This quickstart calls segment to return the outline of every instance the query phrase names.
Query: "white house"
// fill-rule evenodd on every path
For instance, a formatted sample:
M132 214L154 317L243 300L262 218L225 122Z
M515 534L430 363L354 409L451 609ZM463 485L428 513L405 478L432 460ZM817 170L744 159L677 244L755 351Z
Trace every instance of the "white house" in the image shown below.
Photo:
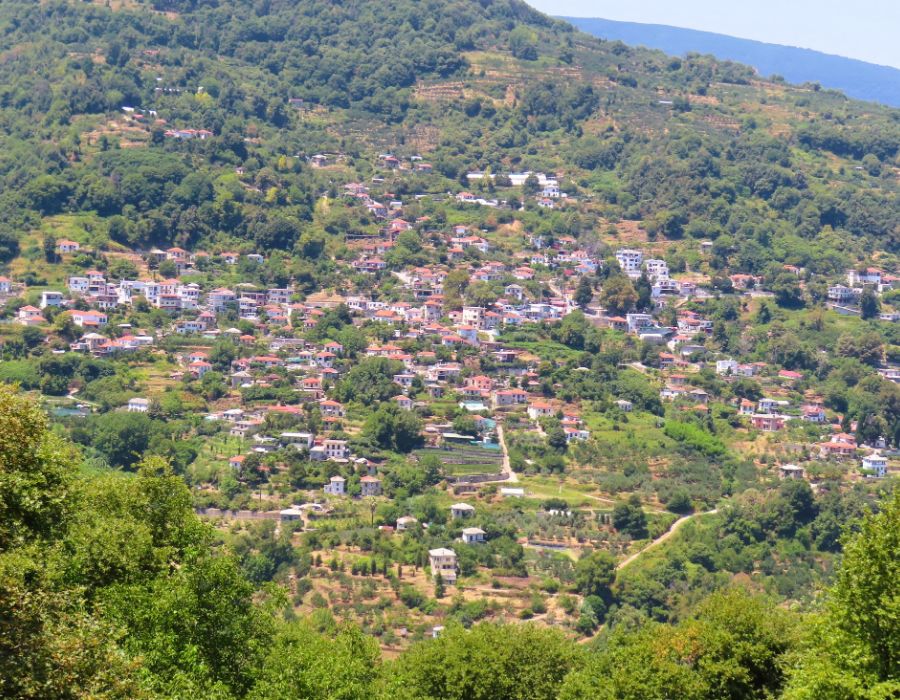
M145 413L149 410L150 404L150 400L146 398L133 398L128 401L127 410L129 412Z
M314 437L312 433L306 432L283 432L280 436L280 442L284 445L294 447L294 449L309 449L313 446Z
M466 544L476 544L484 542L486 533L481 529L476 527L464 528L462 534L462 541Z
M632 249L620 249L614 254L623 272L630 277L635 278L640 277L643 258L643 251Z
M637 332L643 328L652 327L654 324L654 320L652 314L640 313L628 313L626 316L627 329L631 332Z
M759 413L763 413L770 414L786 408L790 405L790 401L767 398L763 397L758 402L757 409Z
M106 314L95 311L89 310L87 311L71 311L71 317L74 324L79 327L94 327L105 326L108 322L108 318Z
M807 405L802 408L802 420L808 422L819 424L824 424L827 420L825 412L822 406L816 405Z
M859 285L880 285L882 281L882 271L876 268L869 267L863 270L848 270L847 277L848 284L852 287Z
M852 302L857 295L856 290L852 288L838 284L829 287L827 293L827 298L831 301L842 304Z
M669 278L669 269L667 264L664 260L656 259L649 259L643 262L648 277L652 280L661 280Z
M22 325L30 326L39 325L47 322L41 313L40 309L29 305L20 307L17 313L17 322Z
M474 326L480 328L483 324L485 312L485 308L477 306L464 306L462 313L462 323Z
M346 440L330 439L326 439L323 444L326 456L326 458L336 460L349 458L350 454L350 451Z
M184 320L177 323L175 329L175 333L185 335L195 333L199 333L206 330L206 324L198 320Z
M451 516L455 519L459 519L469 517L475 515L475 508L469 504L463 503L458 503L451 506Z
M726 359L716 361L716 375L736 375L738 370L738 363L732 359Z
M439 574L443 581L449 583L455 583L457 578L457 556L453 550L445 548L437 548L429 551L429 563L432 577L436 580Z
M505 296L521 301L524 297L524 289L522 286L513 283L506 286L504 290Z
M874 478L883 478L887 476L888 464L888 460L877 451L862 458L862 469L867 472L867 475Z
M528 417L535 421L543 417L548 417L554 414L553 406L549 403L544 401L533 401L527 409Z
M49 291L43 291L41 295L40 308L42 309L51 306L55 306L57 307L62 305L64 298L63 294L60 292L47 290Z
M200 380L208 372L212 370L212 365L206 361L199 360L189 363L188 368L191 374Z
M340 476L334 476L330 478L330 483L324 487L324 492L330 495L345 495L345 490L346 480Z
M571 427L565 427L564 430L567 442L578 441L584 441L589 439L590 435L589 431L583 428Z
M518 389L510 389L508 390L502 390L494 392L493 401L494 407L505 407L519 405L527 401L528 395L526 391Z
M232 302L237 298L234 292L225 288L219 288L210 292L208 296L208 304L213 311L222 311L228 303Z
M70 276L67 285L70 292L78 294L86 292L90 285L90 281L87 277L81 276Z

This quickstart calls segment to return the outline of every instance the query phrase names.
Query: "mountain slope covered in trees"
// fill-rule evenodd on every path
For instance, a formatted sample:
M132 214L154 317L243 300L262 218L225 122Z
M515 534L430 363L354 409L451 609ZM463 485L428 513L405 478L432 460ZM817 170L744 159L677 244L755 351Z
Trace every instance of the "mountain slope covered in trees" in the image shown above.
M678 59L589 37L514 0L97 0L8 0L0 5L0 268L7 290L4 323L0 424L0 698L479 699L885 699L897 693L898 495L831 463L816 493L805 480L778 480L774 459L814 444L818 423L784 435L785 452L753 453L732 402L792 384L791 395L823 394L829 414L867 440L898 444L899 390L873 367L899 345L871 294L866 318L845 320L802 304L857 261L898 268L900 113L825 91L760 80L749 67L699 56ZM649 279L628 280L610 253L635 241L659 246L675 273L701 270L710 279L706 313L716 352L768 366L759 383L703 369L692 375L709 410L662 405L658 346L588 320L601 272L600 303L617 315L654 306ZM461 382L431 402L421 377L405 375L403 360L413 355L486 383L492 390L577 405L595 439L569 444L559 412L526 423L527 407L497 416L509 429L503 450L469 449L456 467L482 469L502 463L555 497L507 499L487 488L476 498L490 542L459 544L446 516L457 499L437 450L421 450L426 417L440 433L467 440L481 429L457 400ZM451 335L405 336L410 325L351 315L349 296L409 307L398 280L421 265L443 269L438 317L497 304L518 290L530 306L545 307L553 292L571 314L500 328L491 345L465 345ZM105 336L92 332L83 295L66 307L36 309L45 291L105 276L202 289L213 316L208 332L178 333L172 314L138 294L104 319ZM284 507L297 495L329 506L314 527L293 517L214 526L193 507ZM549 276L544 240L563 239L598 260L596 274L581 274L571 309L565 286L571 266ZM571 522L582 557L560 544L541 545L528 571L521 536L545 514ZM616 571L617 557L699 505L711 510L625 570ZM459 547L460 585L424 576L431 547ZM763 277L775 304L723 293L728 275L743 271ZM514 188L509 173L557 173L568 201L541 207L536 174ZM363 459L315 460L298 439L315 435L349 445ZM132 331L157 344L110 358L75 351L83 337L110 351ZM207 417L265 412L256 435ZM386 251L376 275L352 266L365 246ZM383 495L356 499L370 466L383 475ZM476 262L524 272L473 283ZM353 491L322 495L343 468L352 469ZM512 581L525 608L486 598ZM460 228L489 250L450 252ZM294 437L284 449L266 453L263 432ZM334 367L295 372L300 353ZM53 422L22 391L53 400ZM400 223L373 198L403 205ZM380 651L402 635L407 643L385 660ZM658 315L676 327L680 300ZM404 514L429 527L398 532ZM192 278L174 260L194 255ZM260 302L241 317L244 291ZM507 197L487 207L462 200ZM596 638L579 645L564 630Z
M50 214L89 212L94 236L130 246L254 242L263 248L298 249L307 256L342 238L314 210L315 199L334 186L295 157L327 150L348 154L349 173L367 177L377 153L420 154L431 161L440 177L422 185L427 190L459 189L466 170L549 170L564 174L571 193L590 203L580 214L546 213L555 229L581 236L607 220L637 219L653 237L715 239L714 267L754 273L774 261L830 273L874 250L894 254L898 245L897 160L900 143L900 112L851 101L838 94L759 80L749 68L704 57L677 59L588 37L517 2L244 2L122 2L112 7L58 1L45 3L9 2L0 7L3 146L0 162L0 216L6 240L20 239ZM124 107L147 110L146 130L123 128L116 118ZM210 139L168 139L163 131L173 128L211 131ZM256 187L241 187L234 175L236 165L246 170Z

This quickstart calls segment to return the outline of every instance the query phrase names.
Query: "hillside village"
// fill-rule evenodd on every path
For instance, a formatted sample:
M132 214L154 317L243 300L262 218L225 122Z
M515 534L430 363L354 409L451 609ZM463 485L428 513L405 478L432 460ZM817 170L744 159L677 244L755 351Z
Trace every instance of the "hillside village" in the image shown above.
M231 700L310 698L601 700L882 699L898 687L897 528L900 507L900 112L813 84L795 85L740 64L692 53L678 57L589 36L519 0L8 0L0 4L0 578L0 698L213 698Z
M359 358L384 358L403 370L391 377L399 392L389 400L403 410L428 413L432 400L458 399L458 408L490 422L518 409L534 423L560 413L567 441L588 439L591 433L581 427L578 409L542 392L539 370L543 358L502 340L519 326L556 323L576 312L592 327L625 333L651 348L634 367L658 383L660 399L696 411L710 411L711 395L690 380L706 368L727 383L750 377L775 398L733 398L730 403L747 427L762 432L781 432L791 420L822 426L822 440L809 458L857 459L864 475L885 477L887 467L874 470L865 465L881 462L886 436L860 446L838 426L842 417L824 408L823 397L802 388L806 375L771 362L745 362L708 349L714 323L703 312L704 302L727 293L750 302L773 297L761 276L735 273L715 283L701 275L671 275L666 260L646 256L640 248L618 248L607 259L578 247L576 239L565 236L548 243L540 237L523 234L522 249L513 256L495 250L480 230L463 224L441 232L425 217L406 222L401 201L391 201L390 210L370 196L368 186L351 182L344 187L351 207L361 205L383 222L379 236L358 241L355 260L343 262L343 274L370 277L368 294L337 292L302 295L292 286L263 289L249 282L214 288L191 280L200 271L235 269L241 260L260 266L266 259L259 253L188 251L178 247L143 253L147 276L113 279L93 268L67 277L65 290L33 288L5 277L0 278L0 290L13 323L44 330L49 342L55 338L46 316L69 320L77 330L67 349L101 359L155 347L165 339L180 335L179 346L196 349L174 353L178 367L168 378L202 380L209 371L220 373L231 392L288 381L297 413L317 405L328 429L339 429L346 409L328 392ZM866 293L877 300L900 283L900 277L871 267L848 270L845 281L829 281L825 305L839 315L861 316L860 301ZM647 310L616 313L602 306L590 280L613 266L630 280L650 286ZM356 327L377 329L383 340L348 352L335 340L304 340L304 336L339 308ZM243 406L239 401L205 417L229 422L229 434L262 442L275 437L258 434L268 411L288 411L287 405ZM493 304L448 306L444 285L453 270L464 271L466 284L487 283L500 292ZM415 266L390 265L384 259L407 231L430 241L433 253L447 262ZM121 321L136 308L163 310L170 321L152 329L139 329ZM324 448L329 432L309 436L310 457L346 460L351 454ZM72 268L74 258L87 252L77 241L56 241L60 263ZM209 362L211 345L224 339L233 344L235 357L227 364ZM537 197L559 196L556 177L534 175L542 190ZM432 445L444 440L446 424L426 423L423 434ZM900 366L883 361L878 371L891 382L900 382ZM802 286L812 279L794 266L784 267ZM879 310L876 318L887 323L900 320L897 312ZM521 186L532 173L509 175L510 184ZM137 397L127 410L150 406L150 399ZM621 396L617 404L628 413L634 404ZM698 247L706 255L711 243L700 240ZM379 288L382 281L391 281L388 295ZM397 158L382 156L390 168ZM262 443L252 450L270 452ZM167 265L173 276L161 278ZM38 306L20 302L32 297Z
M365 210L377 223L377 234L354 238L349 258L334 259L334 288L305 294L294 283L269 287L254 282L268 255L252 250L187 250L178 246L128 254L126 267L109 265L121 257L71 239L51 239L53 268L66 271L58 289L0 277L5 315L13 326L25 326L53 357L74 354L138 371L153 367L153 382L132 381L98 403L72 377L41 384L67 425L96 412L142 414L156 420L184 416L184 391L196 397L201 440L180 457L199 512L225 523L257 520L300 531L337 533L355 518L366 518L385 537L411 538L425 548L414 556L415 587L394 589L402 600L431 583L479 588L491 568L498 587L520 585L497 575L550 569L561 577L558 551L577 551L592 542L623 556L639 550L646 536L664 534L676 515L714 507L722 492L691 472L709 461L740 459L765 480L803 480L817 487L888 479L898 464L892 438L835 411L814 374L789 357L781 361L721 349L725 325L792 306L781 297L823 288L822 306L836 320L893 324L900 316L881 303L900 278L876 267L848 271L845 279L820 280L787 264L771 285L763 275L674 272L653 245L581 247L574 236L541 236L507 226L507 234L472 224L438 225L431 216L409 216L403 200L383 191L383 177L347 183L334 206ZM522 592L499 598L484 589L481 614L535 615L553 624L566 598L541 601ZM560 194L557 177L527 173L506 177L511 201L530 185L535 205L577 207L578 201ZM631 424L645 426L645 446L636 451L646 477L613 477L616 433ZM618 491L640 486L650 525L629 534L611 518ZM592 368L590 354L613 344L618 348L608 388L588 391L574 383ZM423 606L424 614L399 613L395 624L420 636L442 621ZM900 367L881 354L867 358L887 381L900 383ZM356 546L330 535L360 573L371 566ZM402 162L390 156L381 161L396 176L424 170L420 159ZM713 253L711 241L695 241L694 259L702 270ZM461 216L486 204L462 193L453 198ZM593 624L577 614L567 624L586 632ZM506 200L490 202L516 220L516 211ZM347 563L334 557L323 563L339 573ZM384 644L404 644L391 629ZM603 464L610 474L598 480L593 471Z

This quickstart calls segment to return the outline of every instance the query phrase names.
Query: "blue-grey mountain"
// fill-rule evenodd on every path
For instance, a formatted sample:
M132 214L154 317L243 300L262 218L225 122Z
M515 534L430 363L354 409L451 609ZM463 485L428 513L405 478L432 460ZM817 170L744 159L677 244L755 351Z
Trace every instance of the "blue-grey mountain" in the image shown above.
M720 59L735 61L753 66L762 76L778 75L793 83L820 83L823 87L841 90L850 97L900 107L900 70L893 68L807 49L761 42L714 33L661 25L625 22L596 18L563 18L582 30L597 37L660 50L670 55L679 56L692 52L712 55Z

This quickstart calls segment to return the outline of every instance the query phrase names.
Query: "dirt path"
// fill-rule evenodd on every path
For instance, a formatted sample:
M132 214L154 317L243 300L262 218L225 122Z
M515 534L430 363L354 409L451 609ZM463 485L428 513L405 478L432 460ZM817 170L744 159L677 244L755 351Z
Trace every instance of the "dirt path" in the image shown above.
M498 421L497 428L497 434L499 443L502 451L503 457L501 474L506 476L505 481L508 483L519 483L519 476L511 469L511 464L503 427Z
M718 509L713 510L700 513L696 513L685 516L675 521L671 527L662 535L649 543L637 552L631 555L625 559L616 566L616 571L620 571L629 565L645 553L661 544L675 535L678 530L686 523L694 518L702 516L716 514Z
M665 533L648 544L640 550L625 559L616 566L616 572L620 571L632 563L645 553L663 543L675 535L678 530L686 523L695 518L718 513L718 508L713 510L689 515L683 517L674 522L672 526ZM605 625L601 625L594 633L577 641L580 644L586 644L592 641L603 630Z

